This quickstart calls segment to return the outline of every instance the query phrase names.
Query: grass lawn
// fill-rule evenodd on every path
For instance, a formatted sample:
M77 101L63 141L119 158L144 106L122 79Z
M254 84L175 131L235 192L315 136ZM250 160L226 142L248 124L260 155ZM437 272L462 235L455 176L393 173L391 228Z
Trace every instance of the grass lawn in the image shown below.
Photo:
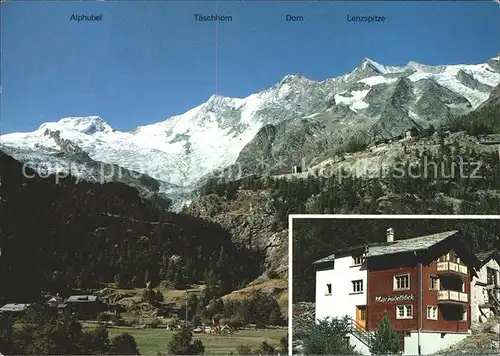
M236 347L241 344L251 345L252 349L260 346L261 342L266 341L271 345L277 347L281 338L287 335L287 329L274 329L262 330L244 329L232 335L202 334L193 334L193 339L200 339L203 343L205 347L205 354L212 354L227 355L231 352L236 353ZM128 333L134 337L137 343L141 355L157 355L157 352L168 353L167 345L175 332L160 328L158 329L139 329L131 327L115 327L108 329L110 339L124 332ZM88 324L85 327L93 327Z

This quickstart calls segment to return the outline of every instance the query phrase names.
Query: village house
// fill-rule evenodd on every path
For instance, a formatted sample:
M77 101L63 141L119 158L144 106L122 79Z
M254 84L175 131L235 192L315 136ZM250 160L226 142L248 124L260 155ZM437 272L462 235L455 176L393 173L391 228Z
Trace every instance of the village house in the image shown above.
M385 242L368 244L342 249L327 257L315 262L316 270L316 319L349 317L351 324L349 341L361 354L370 354L369 349L379 323L386 312L400 336L403 355L431 354L448 347L468 336L470 332L470 309L471 281L475 274L474 270L480 266L480 260L460 241L461 233L457 231L448 231L419 237L404 239L395 239L394 229L390 228L387 233Z
M500 253L496 250L476 254L481 263L480 267L477 271L477 276L473 277L471 290L472 294L471 299L471 321L483 323L489 318L495 315L500 315Z
M16 315L24 313L30 306L32 304L14 303L9 303L0 307L0 314L5 314Z
M59 306L63 307L68 313L75 314L82 318L91 317L95 317L101 312L105 311L108 307L103 303L101 302L97 296L93 295L72 295L64 303Z

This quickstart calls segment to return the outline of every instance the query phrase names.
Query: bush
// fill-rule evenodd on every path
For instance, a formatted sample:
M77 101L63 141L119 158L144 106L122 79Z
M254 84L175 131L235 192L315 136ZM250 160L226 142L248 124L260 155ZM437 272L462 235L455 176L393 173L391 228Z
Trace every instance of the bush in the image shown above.
M150 321L149 326L152 328L157 328L161 323L159 319L157 318L155 318Z
M113 323L117 326L122 326L126 325L126 323L124 319L118 314L115 314L110 318Z
M309 354L318 355L322 354L339 355L347 355L354 354L354 347L350 346L347 340L347 338L350 328L350 322L348 318L338 319L334 319L326 318L310 326L301 336L303 342L304 354Z
M179 320L177 318L173 318L169 320L167 325L172 326L170 327L175 327L179 325Z
M192 332L188 329L185 328L180 331L176 332L173 337L168 344L168 349L170 354L175 355L194 355L203 354L205 350L203 343L199 340L194 340L192 343Z
M123 333L112 339L110 347L110 354L115 355L140 355L136 342L133 336L127 333Z
M264 341L263 343L262 341L260 348L256 350L255 349L255 354L262 355L275 355L277 352L275 348Z
M110 315L104 312L102 312L98 314L97 319L98 322L105 322L110 320Z
M240 317L238 316L233 316L229 321L228 325L231 327L236 328L240 328L244 326L244 324Z
M239 345L236 347L236 351L238 355L252 355L252 351L250 345Z
M266 329L266 324L264 322L260 321L258 322L257 322L255 327L257 328L255 329Z
M191 322L194 328L196 328L200 326L202 322L201 319L202 318L198 315L196 315L192 318Z

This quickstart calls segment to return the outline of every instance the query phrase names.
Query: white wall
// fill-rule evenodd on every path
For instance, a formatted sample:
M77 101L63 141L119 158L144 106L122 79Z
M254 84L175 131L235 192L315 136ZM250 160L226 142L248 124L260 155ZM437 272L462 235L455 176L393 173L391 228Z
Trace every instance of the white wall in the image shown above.
M457 343L470 335L468 334L448 333L442 334L438 332L422 332L420 336L421 354L426 355L432 354L449 347ZM410 336L405 336L404 341L404 355L418 355L418 332L411 332Z
M359 353L363 355L371 355L371 353L369 347L367 346L353 335L351 334L348 335L349 339L349 343L350 345L355 347L354 351Z
M468 334L458 334L448 333L444 334L444 337L441 337L441 333L422 332L420 338L421 349L422 355L429 355L445 349L457 343L470 335ZM418 332L413 332L409 336L405 336L405 345L403 355L418 355ZM360 341L354 335L349 335L349 341L350 345L355 346L355 351L356 351L363 355L371 355L369 348Z
M477 286L477 282L487 283L487 267L492 268L497 271L497 280L500 280L500 265L494 260L492 259L486 263L477 273L478 276L473 278L471 290L471 321L474 322L484 321L481 313L478 306L487 303L488 299L487 292L484 286L478 285ZM482 308L482 310L488 317L492 315L489 308Z
M316 272L316 319L323 319L327 317L342 317L348 314L351 318L356 319L356 305L367 305L366 291L367 287L367 273L366 269L362 271L360 266L352 267L352 256L346 257L341 257L336 259L333 269ZM352 280L359 280L363 280L363 293L351 295L352 289ZM327 282L332 284L332 296L325 295Z

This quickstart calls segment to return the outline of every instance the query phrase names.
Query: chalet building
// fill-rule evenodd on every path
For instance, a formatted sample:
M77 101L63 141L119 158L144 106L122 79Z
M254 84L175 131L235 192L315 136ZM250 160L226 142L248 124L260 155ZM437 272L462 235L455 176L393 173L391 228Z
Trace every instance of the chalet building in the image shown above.
M489 318L495 315L500 315L500 253L496 250L493 251L483 252L476 255L481 262L480 267L477 271L477 275L472 279L471 296L471 322L484 322Z
M5 314L16 315L24 313L30 306L32 304L14 303L9 303L0 307L0 314Z
M94 295L74 295L69 297L61 307L64 305L65 311L72 314L75 314L82 318L87 317L94 317L107 309L106 305L100 301L98 297Z
M386 312L401 338L401 345L405 355L430 354L450 346L466 337L470 332L470 307L471 281L475 274L474 269L479 267L480 262L476 256L464 246L460 239L461 235L459 231L450 231L408 239L395 239L393 228L387 230L386 242L361 245L342 249L327 257L315 262L316 270L316 319L349 317L351 321L351 331L349 341L361 354L370 354L369 348L380 321Z

